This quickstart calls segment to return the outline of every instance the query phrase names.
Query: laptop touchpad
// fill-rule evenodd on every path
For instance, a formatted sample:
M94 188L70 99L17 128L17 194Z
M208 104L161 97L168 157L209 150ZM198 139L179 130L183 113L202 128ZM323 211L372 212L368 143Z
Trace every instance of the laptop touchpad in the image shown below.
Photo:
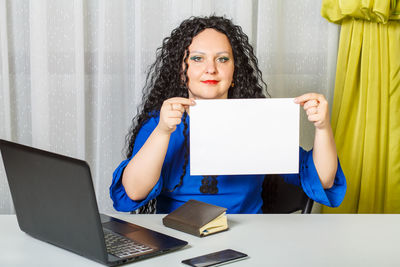
M110 221L102 224L104 228L108 229L114 232L116 232L122 234L127 234L140 230L140 229L125 223L121 223L114 221Z

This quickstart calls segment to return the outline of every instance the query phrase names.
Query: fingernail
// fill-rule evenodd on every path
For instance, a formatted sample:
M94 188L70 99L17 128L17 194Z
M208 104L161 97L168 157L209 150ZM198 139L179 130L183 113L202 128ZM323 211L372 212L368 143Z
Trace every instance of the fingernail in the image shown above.
M298 99L296 97L294 100L295 103L298 103Z

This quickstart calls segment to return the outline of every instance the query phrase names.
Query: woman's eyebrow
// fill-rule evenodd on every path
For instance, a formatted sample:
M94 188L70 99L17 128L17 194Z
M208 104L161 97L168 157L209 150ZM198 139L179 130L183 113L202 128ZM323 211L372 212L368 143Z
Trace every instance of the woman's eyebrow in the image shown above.
M190 54L194 53L198 54L202 54L205 55L206 53L199 51L190 51Z
M231 54L227 51L224 51L216 53L217 55L226 54Z
M205 52L194 50L196 51L190 51L190 54L194 54L193 53L205 55L206 54ZM231 54L227 51L220 51L222 52L217 52L216 55L227 54Z

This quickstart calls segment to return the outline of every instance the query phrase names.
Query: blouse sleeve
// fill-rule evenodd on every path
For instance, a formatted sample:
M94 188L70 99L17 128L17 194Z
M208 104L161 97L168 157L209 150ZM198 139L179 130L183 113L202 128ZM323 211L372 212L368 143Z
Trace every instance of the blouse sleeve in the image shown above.
M140 130L136 138L133 150L132 157L121 162L114 172L113 175L112 183L109 189L111 199L112 199L114 208L118 211L122 211L126 212L133 211L139 208L145 204L159 195L161 191L163 182L162 181L162 177L160 177L158 181L146 198L140 201L134 201L128 196L122 183L122 175L125 168L133 157L140 149L144 144L157 125L157 119L151 118Z
M300 159L299 174L287 174L281 175L286 182L301 186L306 194L312 199L317 202L330 207L338 207L342 202L344 198L346 192L347 186L346 179L340 164L339 159L338 160L337 172L336 173L334 183L332 187L328 189L323 188L318 175L313 159L312 154L312 150L308 151L308 152L301 148L300 149Z

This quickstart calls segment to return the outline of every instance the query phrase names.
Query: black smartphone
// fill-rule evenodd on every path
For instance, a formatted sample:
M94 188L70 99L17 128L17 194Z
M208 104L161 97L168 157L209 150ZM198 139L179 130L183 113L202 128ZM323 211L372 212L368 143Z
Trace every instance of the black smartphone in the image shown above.
M244 259L248 257L248 255L231 249L228 249L224 250L208 254L185 260L181 262L190 266L198 267L217 266Z

